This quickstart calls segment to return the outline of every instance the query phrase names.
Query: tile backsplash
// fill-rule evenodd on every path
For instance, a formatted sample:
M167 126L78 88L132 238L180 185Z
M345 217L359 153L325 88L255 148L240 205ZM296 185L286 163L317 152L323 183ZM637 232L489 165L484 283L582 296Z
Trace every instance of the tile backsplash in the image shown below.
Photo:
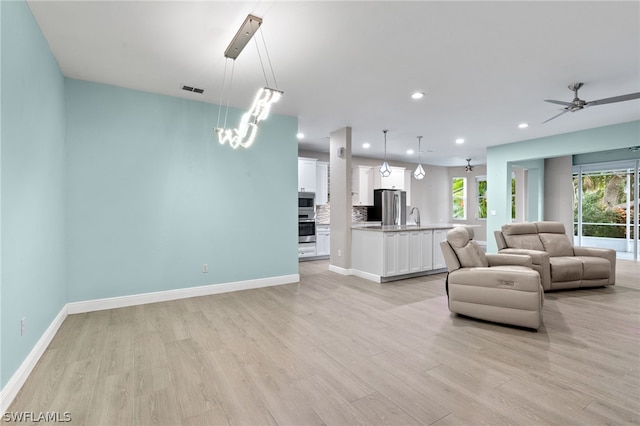
M320 205L316 206L316 222L319 224L326 224L330 223L330 203L324 205ZM352 222L361 221L367 221L367 207L359 206L353 206L352 209Z

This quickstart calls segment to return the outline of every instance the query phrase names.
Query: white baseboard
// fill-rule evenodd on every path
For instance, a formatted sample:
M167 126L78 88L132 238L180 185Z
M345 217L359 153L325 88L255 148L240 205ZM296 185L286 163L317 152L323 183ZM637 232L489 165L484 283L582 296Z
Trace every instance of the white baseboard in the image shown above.
M381 277L377 275L362 271L354 269L351 270L352 274L353 275L365 279L379 283L381 282Z
M6 384L0 391L0 413L4 414L24 384L42 355L43 354L67 316L67 305L65 305L51 323L34 346L22 363Z
M299 282L300 278L299 274L292 274L283 276L264 278L194 287L131 295L77 302L71 302L67 304L68 310L68 314L75 314L152 303L230 292Z
M352 271L351 269L347 269L330 264L329 266L329 270L336 273L343 275L352 275Z
M289 275L202 286L117 297L67 303L61 310L43 334L17 370L6 384L0 391L0 413L4 414L24 384L42 355L45 351L61 325L68 315L136 305L231 292L293 283L300 282L300 277L298 273Z

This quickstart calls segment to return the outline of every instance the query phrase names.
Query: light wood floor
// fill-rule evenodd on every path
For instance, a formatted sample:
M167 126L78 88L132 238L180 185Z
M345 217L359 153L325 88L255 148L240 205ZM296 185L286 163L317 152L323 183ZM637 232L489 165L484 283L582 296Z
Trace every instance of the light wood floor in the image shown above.
M546 294L543 325L538 332L488 323L453 315L447 309L443 274L390 283L378 284L329 272L327 261L300 263L301 282L296 284L69 316L8 411L70 412L74 425L264 425L347 425L364 424L413 425L542 424L575 425L640 424L640 262L619 261L617 286Z

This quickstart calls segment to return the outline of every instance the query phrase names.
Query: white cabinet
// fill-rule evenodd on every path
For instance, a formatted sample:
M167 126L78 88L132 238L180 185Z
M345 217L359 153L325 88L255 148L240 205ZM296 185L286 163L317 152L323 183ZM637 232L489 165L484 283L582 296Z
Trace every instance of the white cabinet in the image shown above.
M357 206L369 206L373 205L373 184L374 168L367 166L357 166L352 169L352 205Z
M316 192L316 167L317 159L300 157L298 159L298 191L303 192Z
M437 270L445 268L443 256L439 245L440 241L446 238L447 229L415 229L384 232L356 228L352 230L352 267L354 274L366 279L379 282L392 277L402 278L408 274L425 275Z
M384 234L384 261L383 276L389 276L400 275L409 273L409 269L410 261L409 257L410 249L409 232L389 232Z
M410 273L414 273L433 270L433 230L418 230L410 232Z
M316 256L326 256L330 255L330 230L329 225L317 225L316 230Z
M413 230L406 232L387 232L383 233L383 265L382 276L388 277L391 276L430 271L436 269L445 268L444 261L439 245L439 239L435 243L434 233L439 233L439 238L446 238L446 230ZM437 246L438 251L433 249Z
M298 252L299 254L299 258L312 257L316 255L316 245L313 243L300 243Z
M411 231L409 237L409 272L412 273L421 272L423 269L423 257L422 253L423 249L422 236L423 238L422 231Z
M318 161L316 165L316 200L315 198L316 205L326 205L328 202L328 176L329 164L325 162L320 162Z
M383 237L383 251L384 249L383 257L384 261L383 268L383 276L392 276L398 274L397 259L397 233L385 233Z
M408 232L397 232L398 238L398 243L397 252L398 256L397 260L398 266L398 274L406 274L410 272L410 255L409 238L410 236Z
M447 229L437 229L433 231L433 269L440 269L446 267L443 254L440 246L440 242L446 240Z
M405 169L400 167L394 167L390 167L391 173L388 177L382 177L379 172L377 168L375 168L376 173L374 175L374 189L394 189L405 190Z
M433 230L426 230L421 232L421 242L422 246L421 253L421 265L423 271L429 271L433 269L433 255L434 251L433 236Z

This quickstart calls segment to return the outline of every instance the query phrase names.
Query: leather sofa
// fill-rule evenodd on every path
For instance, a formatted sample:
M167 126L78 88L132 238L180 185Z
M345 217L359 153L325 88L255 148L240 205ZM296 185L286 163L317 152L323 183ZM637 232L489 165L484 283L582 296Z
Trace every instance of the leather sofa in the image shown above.
M473 229L464 227L457 227L447 232L446 240L440 243L448 271L447 282L447 290L449 310L455 313L489 321L535 329L539 328L542 318L542 308L544 300L544 293L541 286L539 274L532 267L531 256L506 254L485 254L481 247L473 240Z
M510 254L522 254L531 256L533 263L533 268L539 272L541 278L542 286L545 291L577 288L615 285L616 252L612 249L573 246L562 222L543 221L542 222L528 222L503 225L501 231L494 231L499 253Z

